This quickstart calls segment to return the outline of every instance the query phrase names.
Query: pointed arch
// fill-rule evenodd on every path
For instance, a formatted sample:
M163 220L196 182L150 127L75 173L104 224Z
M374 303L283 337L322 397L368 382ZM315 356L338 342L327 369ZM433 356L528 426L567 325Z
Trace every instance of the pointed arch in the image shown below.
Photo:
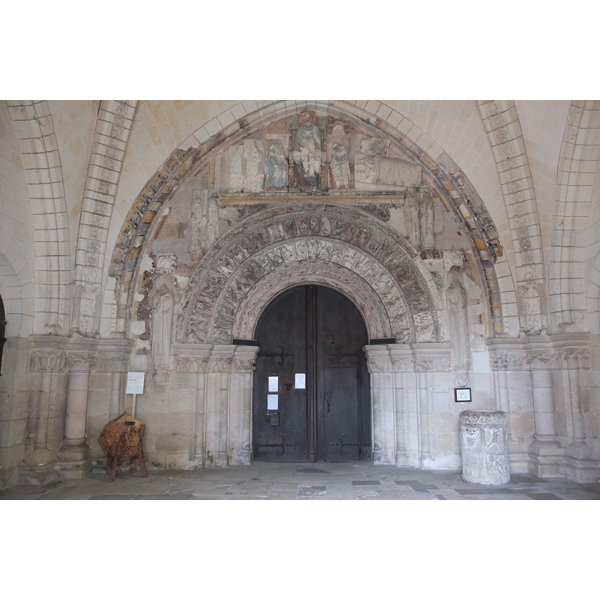
M597 174L600 155L600 101L574 101L570 108L562 144L557 179L558 196L555 205L552 238L552 258L550 266L550 311L553 325L557 333L583 332L598 326L598 287L600 280L597 275L597 255L600 244L597 226L600 221L599 211ZM588 317L594 321L588 325Z
M474 255L478 258L478 263L486 289L487 304L491 319L490 333L494 335L503 333L502 298L515 290L500 290L493 265L503 252L498 233L484 204L472 185L447 154L416 126L407 127L403 116L381 103L369 103L370 112L352 103L335 101L291 102L283 101L269 104L241 103L229 109L200 128L174 152L145 187L134 203L124 223L113 253L109 275L116 279L117 319L127 318L127 307L132 304L133 282L136 278L140 259L144 254L143 249L166 203L185 178L199 172L219 150L242 139L272 121L306 110L312 110L351 122L364 130L389 139L422 166L425 179L449 211L455 214L462 225Z
M98 113L92 151L88 168L81 213L75 263L75 292L72 331L85 337L98 337L106 250L106 243L119 179L137 102L133 101L101 101Z
M9 110L19 142L29 194L35 237L35 250L39 266L36 272L36 303L34 329L36 333L65 334L69 329L71 313L71 259L68 220L61 162L50 108L47 101L7 101Z

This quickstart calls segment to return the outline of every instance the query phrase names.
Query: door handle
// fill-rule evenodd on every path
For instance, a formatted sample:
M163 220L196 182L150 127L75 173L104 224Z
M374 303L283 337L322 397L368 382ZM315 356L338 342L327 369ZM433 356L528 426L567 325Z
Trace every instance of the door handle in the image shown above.
M332 395L331 393L327 393L325 394L326 408L326 412L329 413L331 412L331 403Z

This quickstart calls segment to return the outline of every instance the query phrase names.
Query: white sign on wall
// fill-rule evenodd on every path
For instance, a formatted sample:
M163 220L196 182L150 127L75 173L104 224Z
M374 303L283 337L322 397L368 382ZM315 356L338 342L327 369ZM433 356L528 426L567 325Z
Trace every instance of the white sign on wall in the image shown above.
M128 372L126 394L142 394L144 391L144 382L145 372Z

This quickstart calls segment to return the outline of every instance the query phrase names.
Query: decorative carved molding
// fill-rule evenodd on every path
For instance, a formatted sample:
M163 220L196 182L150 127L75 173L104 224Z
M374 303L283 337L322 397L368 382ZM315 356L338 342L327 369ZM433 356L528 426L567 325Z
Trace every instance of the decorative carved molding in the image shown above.
M490 351L490 362L492 370L496 371L519 370L527 369L527 355L525 351L521 350L517 351L500 350Z
M201 357L195 356L177 356L177 364L176 371L179 373L206 373L208 365L208 356Z
M99 372L126 372L128 369L128 355L122 353L112 354L107 354L99 352L97 355L95 366L95 370Z
M67 353L63 351L51 350L40 350L42 349L32 351L30 357L30 371L64 371L67 363Z
M91 371L96 365L96 358L97 356L95 352L67 352L67 363L69 371Z
M427 372L431 371L436 372L451 371L451 357L449 353L447 356L415 356L415 372Z
M427 281L414 262L413 251L405 245L397 234L372 217L360 211L329 205L294 205L285 208L269 209L248 219L239 227L227 233L199 264L186 289L181 305L182 313L178 321L177 339L181 341L226 343L231 340L234 323L242 302L250 292L271 274L290 267L306 271L318 260L321 264L315 273L322 273L324 263L345 269L348 277L358 276L368 283L383 310L378 319L390 323L390 315L414 315L409 321L401 318L393 323L397 330L390 330L391 323L381 337L392 334L401 339L408 339L408 335L418 341L437 341L440 334L440 316L434 307L439 306L435 284Z

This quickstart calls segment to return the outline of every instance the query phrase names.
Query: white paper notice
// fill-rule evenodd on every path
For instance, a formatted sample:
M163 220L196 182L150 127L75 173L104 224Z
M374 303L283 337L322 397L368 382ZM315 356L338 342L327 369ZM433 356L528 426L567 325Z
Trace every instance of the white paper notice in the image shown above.
M128 372L126 394L142 394L144 391L144 380L145 372Z
M278 392L278 377L276 376L270 376L268 379L268 391L271 392Z
M295 389L305 389L306 387L306 377L304 373L296 373L295 376Z
M268 394L267 397L267 410L278 410L278 395L276 394Z

